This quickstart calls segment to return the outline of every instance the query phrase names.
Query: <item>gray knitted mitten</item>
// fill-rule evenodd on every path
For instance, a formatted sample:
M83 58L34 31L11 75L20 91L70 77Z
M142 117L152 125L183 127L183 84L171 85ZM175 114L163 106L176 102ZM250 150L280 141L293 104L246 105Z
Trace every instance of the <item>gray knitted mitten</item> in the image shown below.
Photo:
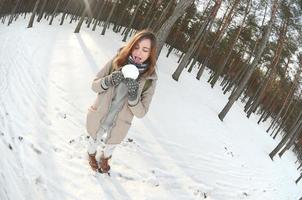
M135 101L137 99L139 86L138 80L137 82L135 79L129 78L125 78L125 80L124 80L126 85L128 88L128 100L131 101Z
M107 87L114 86L116 86L120 84L124 79L123 73L120 71L115 71L110 74L111 75L106 76L104 82Z

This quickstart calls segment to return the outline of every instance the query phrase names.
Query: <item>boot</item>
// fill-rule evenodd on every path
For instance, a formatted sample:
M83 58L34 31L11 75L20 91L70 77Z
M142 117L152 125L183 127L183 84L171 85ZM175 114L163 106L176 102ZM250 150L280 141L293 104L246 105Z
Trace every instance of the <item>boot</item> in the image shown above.
M110 164L109 166L108 162L111 157L111 156L107 158L103 157L105 156L103 154L100 158L99 167L98 171L101 173L108 173L110 169Z
M89 163L93 171L97 171L98 169L98 165L95 155L96 157L96 153L92 154L87 153L89 154L88 155Z

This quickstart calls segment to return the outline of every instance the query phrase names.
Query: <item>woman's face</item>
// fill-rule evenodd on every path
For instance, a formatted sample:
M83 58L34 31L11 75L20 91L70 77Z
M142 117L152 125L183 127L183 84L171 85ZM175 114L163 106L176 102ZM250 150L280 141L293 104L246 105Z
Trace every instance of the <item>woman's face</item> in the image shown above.
M131 55L135 63L140 64L141 64L147 60L149 58L151 50L151 40L149 39L143 39L135 45L132 51Z

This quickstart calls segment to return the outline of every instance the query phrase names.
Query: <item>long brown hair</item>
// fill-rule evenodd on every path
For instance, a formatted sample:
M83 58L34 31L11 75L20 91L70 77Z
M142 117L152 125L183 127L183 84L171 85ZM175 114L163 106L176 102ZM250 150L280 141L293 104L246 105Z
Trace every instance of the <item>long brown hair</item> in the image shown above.
M144 39L149 39L151 42L151 48L149 58L147 59L148 65L149 65L147 69L144 73L143 76L148 76L152 74L155 70L156 60L156 50L157 52L156 43L156 37L152 31L146 30L142 30L135 34L133 38L123 47L120 50L116 57L114 58L113 63L113 67L114 69L118 69L124 65L126 63L129 56L136 45L138 43Z

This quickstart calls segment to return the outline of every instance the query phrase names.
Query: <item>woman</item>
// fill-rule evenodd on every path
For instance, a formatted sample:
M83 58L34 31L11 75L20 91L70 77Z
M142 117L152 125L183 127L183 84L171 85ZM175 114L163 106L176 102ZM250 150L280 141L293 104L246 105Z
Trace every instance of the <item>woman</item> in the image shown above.
M156 57L156 37L152 32L145 30L139 32L120 50L115 58L107 63L98 73L92 84L92 90L97 93L97 97L95 101L88 110L86 127L89 135L90 135L88 149L89 164L94 171L98 171L102 173L107 173L110 169L108 162L112 155L114 148L123 141L127 134L134 116L140 118L144 117L147 112L155 90L157 76L155 71ZM129 78L124 76L122 69L127 64L132 64L136 66L139 71L139 75L137 79ZM99 163L96 159L97 147L103 143L103 146ZM102 138L105 133L107 133L104 143Z

